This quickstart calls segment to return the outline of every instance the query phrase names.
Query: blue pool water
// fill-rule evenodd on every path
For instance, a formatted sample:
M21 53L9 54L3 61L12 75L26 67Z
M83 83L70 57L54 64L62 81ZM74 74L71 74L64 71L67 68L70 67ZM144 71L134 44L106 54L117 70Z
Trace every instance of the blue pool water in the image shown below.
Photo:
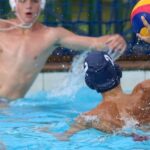
M98 104L101 99L101 96L95 92L85 87L80 87L82 88L78 89L74 96L55 96L49 92L39 92L29 96L23 99L20 99L10 104L11 107L0 110L0 150L5 149L1 147L4 147L8 150L150 150L150 141L139 142L135 142L131 137L125 137L117 135L111 135L92 129L85 130L78 133L71 137L69 141L60 141L56 139L53 135L43 132L38 129L47 127L51 131L55 133L61 133L68 129L74 118L82 112L89 110L93 108Z

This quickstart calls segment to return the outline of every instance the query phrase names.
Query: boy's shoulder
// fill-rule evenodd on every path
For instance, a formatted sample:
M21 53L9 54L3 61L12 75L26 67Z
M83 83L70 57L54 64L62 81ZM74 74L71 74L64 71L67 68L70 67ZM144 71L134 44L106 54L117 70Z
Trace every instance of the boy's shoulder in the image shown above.
M139 96L139 103L140 107L146 109L144 108L149 107L150 99L150 80L146 80L142 82L137 85L134 89L132 93L133 96Z
M144 91L142 92L145 92L150 91L150 80L148 79L149 80L145 80L136 85L135 88L134 88L132 93L136 93Z

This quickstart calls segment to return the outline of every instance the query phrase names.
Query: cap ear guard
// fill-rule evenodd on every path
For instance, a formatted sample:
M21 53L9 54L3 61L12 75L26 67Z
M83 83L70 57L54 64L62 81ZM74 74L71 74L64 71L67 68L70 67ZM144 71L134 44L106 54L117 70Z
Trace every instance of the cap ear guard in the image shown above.
M114 88L120 84L120 79L122 76L122 72L119 66L113 62L107 53L103 52L96 52L92 51L94 52L89 53L85 60L84 68L86 68L85 81L85 82L89 88L96 90L99 94L99 92L101 93L106 92ZM87 66L89 67L86 67Z
M91 78L85 76L85 81L88 87L94 90L95 90L95 85L93 83Z
M95 82L94 87L97 92L100 93L106 92L116 87L120 84L120 80L122 76L122 72L119 66L120 65L114 64L114 70L111 74L111 72L107 72L110 73L112 77L109 78L109 81L106 82L102 84L97 84L99 83Z
M14 11L16 6L16 0L9 0L9 3L11 7L12 11ZM46 4L46 0L41 0L40 5L41 9L43 10L44 9Z
M117 75L119 79L119 81L122 76L122 72L119 66L120 65L115 64L115 68Z
M88 77L88 72L87 74L88 68L88 63L86 61L84 64L85 78L85 82L91 89L95 89L93 83L92 81L91 83L91 79L92 78Z

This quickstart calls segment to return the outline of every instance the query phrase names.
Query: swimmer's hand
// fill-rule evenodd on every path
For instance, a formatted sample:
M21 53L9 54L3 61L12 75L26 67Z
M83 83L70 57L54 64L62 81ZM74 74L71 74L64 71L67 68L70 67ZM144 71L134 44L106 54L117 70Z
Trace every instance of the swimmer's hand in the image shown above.
M134 141L145 141L150 140L150 137L148 136L144 136L133 133L132 136Z
M150 36L143 36L138 33L136 34L139 39L148 43L150 43ZM148 31L150 35L150 25L147 21L143 15L141 18L141 19L144 25L148 30Z
M139 141L140 142L150 140L150 136L142 135L141 135L134 133L127 133L124 132L120 134L127 137L132 137L134 141Z
M136 34L139 39L140 40L141 40L150 44L150 36L142 36L138 33Z
M119 35L119 34L116 34L112 35L108 35L107 39L104 44L108 46L109 48L108 53L114 61L118 59L124 52L126 49L127 45L125 41L122 36Z

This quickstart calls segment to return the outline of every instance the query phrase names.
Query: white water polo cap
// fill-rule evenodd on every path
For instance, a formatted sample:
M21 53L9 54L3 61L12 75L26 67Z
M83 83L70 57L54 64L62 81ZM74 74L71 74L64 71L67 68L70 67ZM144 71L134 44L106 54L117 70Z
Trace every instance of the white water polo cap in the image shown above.
M9 0L9 4L10 4L12 10L14 11L16 6L16 1L18 0ZM40 0L40 8L43 10L44 9L46 4L46 0Z

